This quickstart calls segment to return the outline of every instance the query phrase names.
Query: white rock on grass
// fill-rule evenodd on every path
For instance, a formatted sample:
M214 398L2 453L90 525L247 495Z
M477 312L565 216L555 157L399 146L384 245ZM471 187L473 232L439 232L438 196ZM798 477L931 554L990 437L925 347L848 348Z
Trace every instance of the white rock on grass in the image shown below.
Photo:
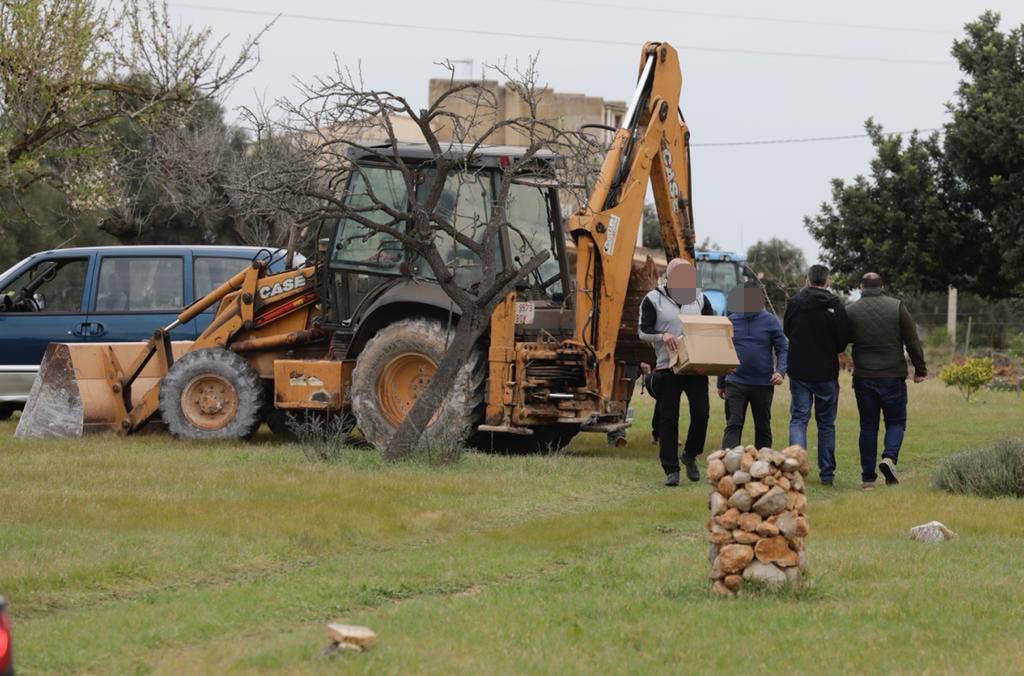
M926 524L919 525L911 528L909 534L911 540L922 542L939 542L956 538L957 534L951 530L939 521L933 521Z

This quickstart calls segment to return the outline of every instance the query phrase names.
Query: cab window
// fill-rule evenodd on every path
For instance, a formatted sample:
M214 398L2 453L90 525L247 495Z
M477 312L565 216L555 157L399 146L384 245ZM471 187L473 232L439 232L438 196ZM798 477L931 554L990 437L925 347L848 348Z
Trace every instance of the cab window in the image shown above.
M525 183L513 183L510 190L508 204L509 236L511 255L517 266L525 265L538 253L548 250L549 256L534 274L531 285L540 288L548 295L554 298L563 296L561 271L558 254L552 234L552 225L551 202L548 197L547 189Z
M104 257L100 268L95 306L96 312L131 312L180 310L184 304L183 280L183 259L179 257Z
M446 176L443 192L434 210L457 231L476 241L480 241L491 217L493 201L493 192L490 172L456 172ZM450 235L438 230L436 245L439 253L454 276L456 283L464 288L479 280L481 272L479 258L471 249L458 242ZM416 198L422 202L427 200L436 178L434 169L426 169L422 171ZM501 270L503 266L500 237L495 237L495 253L496 269ZM433 272L429 265L421 261L417 272L426 277L433 277Z
M10 310L16 311L52 313L65 313L80 312L88 267L88 259L53 259L42 261L32 266L9 283L0 293L0 297Z
M354 173L350 181L345 203L351 208L361 210L361 217L384 225L391 220L391 216L376 206L383 203L399 211L405 211L408 207L406 186L402 173L398 170L379 167L366 166L361 168L362 173ZM354 219L345 218L339 221L332 256L334 262L388 269L396 269L402 260L402 245L389 235L371 230ZM395 228L405 228L405 223L396 223Z

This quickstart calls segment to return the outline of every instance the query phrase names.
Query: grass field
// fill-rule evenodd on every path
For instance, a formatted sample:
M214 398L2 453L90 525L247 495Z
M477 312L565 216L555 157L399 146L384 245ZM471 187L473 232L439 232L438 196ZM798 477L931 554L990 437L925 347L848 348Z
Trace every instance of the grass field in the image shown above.
M469 453L457 466L385 465L375 451L351 450L337 463L310 465L295 446L265 436L250 444L188 445L156 434L124 439L107 436L41 443L14 440L12 423L0 424L0 591L11 602L17 663L23 672L203 672L248 671L409 673L884 672L998 673L1024 671L1024 501L952 497L927 488L938 458L1007 435L1024 437L1024 400L1013 393L982 393L977 403L965 404L956 392L931 381L911 388L910 424L900 466L902 486L860 491L855 407L848 381L841 394L837 487L828 491L809 481L811 585L800 594L757 595L728 600L711 597L707 581L706 484L663 489L655 448L648 442L649 399L640 398L628 448L612 450L599 435L580 436L565 454L552 457L496 457ZM366 653L321 658L325 622L338 619L369 626L379 633L378 647ZM962 536L940 546L908 542L909 526L940 519ZM789 393L785 386L777 391L774 426L777 442L785 442ZM722 435L721 403L714 399L709 449Z

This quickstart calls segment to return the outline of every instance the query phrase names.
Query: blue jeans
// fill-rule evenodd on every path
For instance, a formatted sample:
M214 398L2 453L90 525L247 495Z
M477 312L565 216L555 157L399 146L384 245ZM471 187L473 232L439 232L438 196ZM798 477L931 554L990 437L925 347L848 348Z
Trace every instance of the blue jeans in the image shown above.
M835 422L837 415L839 392L838 381L808 382L790 378L791 401L789 435L789 445L797 444L807 449L807 428L813 403L818 432L817 449L817 458L820 478L824 481L833 480L836 467L835 452Z
M877 480L876 468L878 436L880 417L883 413L885 424L883 458L889 458L896 464L906 427L907 409L907 390L905 378L863 378L853 377L853 385L860 417L860 430L859 443L862 472L862 480L866 482Z

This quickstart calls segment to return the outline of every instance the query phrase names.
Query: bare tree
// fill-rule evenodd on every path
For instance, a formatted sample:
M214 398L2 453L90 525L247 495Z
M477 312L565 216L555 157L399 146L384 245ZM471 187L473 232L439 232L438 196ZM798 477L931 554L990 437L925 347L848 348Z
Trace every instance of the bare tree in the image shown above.
M540 246L509 223L508 202L513 180L541 160L562 157L558 181L563 192L579 192L581 183L568 176L592 167L595 146L589 139L540 118L537 106L545 91L539 84L535 58L523 67L489 66L507 81L506 91L519 98L525 114L506 120L499 113L499 99L481 82L456 81L450 64L449 87L426 108L418 111L400 94L366 87L360 75L338 65L332 74L301 85L297 101L281 100L275 105L276 122L265 111L249 113L259 147L264 140L288 139L293 153L270 153L265 168L252 172L241 190L253 196L252 202L285 211L297 225L346 219L362 226L357 238L380 234L399 244L406 254L426 263L431 277L451 300L458 320L445 357L384 450L390 459L409 455L488 325L493 311L515 288L539 270L549 255L547 242ZM490 143L512 131L525 149L502 169L489 212L462 218L451 203L451 193L475 189L474 159L484 145ZM396 115L412 121L429 150L430 179L416 190L423 176L401 153ZM353 150L370 156L376 164L394 170L410 199L397 201L376 192L363 167L349 160ZM503 264L495 254L502 231L509 231L521 253ZM360 200L346 200L342 188L350 173L360 178ZM470 254L454 260L443 252L454 245ZM471 281L461 268L469 257L475 269Z

